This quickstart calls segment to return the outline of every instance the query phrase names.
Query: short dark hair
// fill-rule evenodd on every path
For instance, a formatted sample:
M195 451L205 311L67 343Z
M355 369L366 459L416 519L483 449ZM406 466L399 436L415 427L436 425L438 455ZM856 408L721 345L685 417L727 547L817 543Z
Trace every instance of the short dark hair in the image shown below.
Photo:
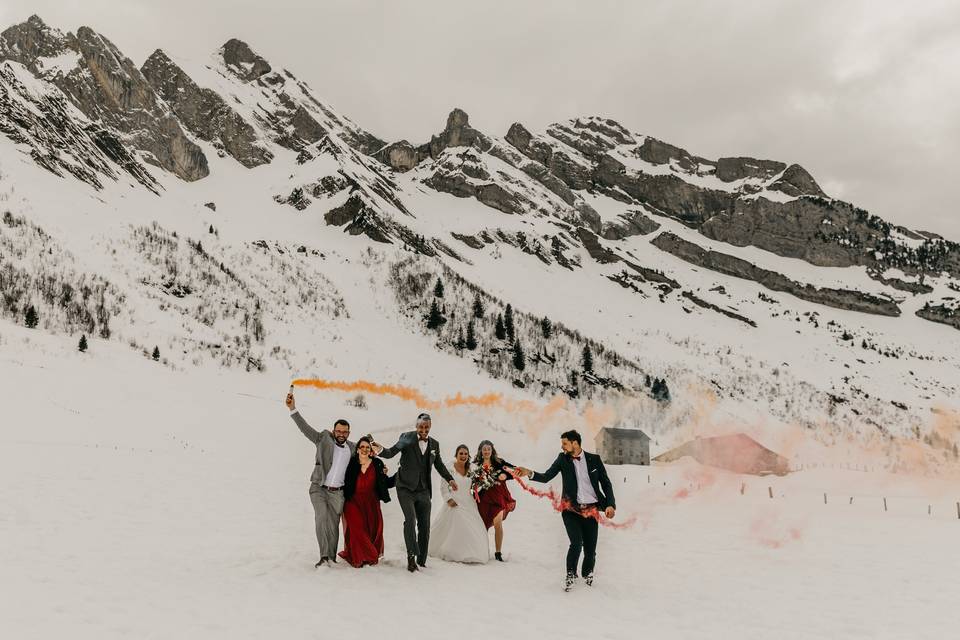
M578 431L574 430L569 430L561 434L561 439L565 439L572 442L576 442L577 444L582 446L582 441L581 436Z
M341 425L346 426L349 430L350 426L350 425L348 421L344 419L337 419L334 424L334 428L337 426Z

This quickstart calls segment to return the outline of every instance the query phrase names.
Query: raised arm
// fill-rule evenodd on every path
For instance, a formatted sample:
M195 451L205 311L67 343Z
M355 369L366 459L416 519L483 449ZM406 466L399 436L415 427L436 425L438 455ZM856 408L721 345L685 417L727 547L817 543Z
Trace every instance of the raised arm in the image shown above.
M402 434L395 445L391 447L382 449L377 455L383 458L392 458L409 445L411 439L409 434Z
M323 433L316 430L311 427L300 414L298 410L294 409L291 413L291 417L301 431L309 440L315 444L318 444Z
M541 473L539 472L533 472L530 478L531 480L542 483L550 482L561 470L561 464L564 454L561 452L546 472Z

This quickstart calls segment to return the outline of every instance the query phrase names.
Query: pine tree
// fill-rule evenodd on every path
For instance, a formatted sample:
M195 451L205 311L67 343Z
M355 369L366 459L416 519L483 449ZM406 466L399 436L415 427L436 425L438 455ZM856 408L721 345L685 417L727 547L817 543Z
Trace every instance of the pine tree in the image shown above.
M544 317L540 322L542 333L544 338L549 339L553 333L553 329L552 322L548 318Z
M214 228L212 224L209 227L209 234L214 234Z
M436 300L433 299L427 321L427 329L437 329L446 321L441 312Z
M475 298L473 304L473 316L476 318L481 319L484 317L485 311L484 306L479 293L475 293Z
M27 328L34 328L37 326L39 318L35 308L32 304L27 309L25 313L25 324Z
M513 365L517 370L522 371L525 369L525 354L519 341L514 341L513 346Z
M158 346L155 346L155 347L152 353L152 359L157 362L160 358L160 352Z
M442 281L440 278L438 278L434 289L434 296L438 298L444 298L444 289Z
M477 343L475 335L475 327L474 322L472 319L468 324L465 345L467 349L472 351L477 348Z
M497 318L495 325L495 335L497 339L502 340L506 338L506 331L503 320L502 316L498 313Z
M456 341L455 346L458 351L462 351L465 345L465 342L462 324L458 330L458 336Z
M515 329L512 305L508 303L505 312L504 325L506 330L506 334L512 342L515 338Z
M86 352L88 348L87 340L85 335L81 335L80 342L79 340L78 348L80 352Z
M582 370L586 373L593 373L593 357L592 353L590 349L589 343L585 343L582 353Z

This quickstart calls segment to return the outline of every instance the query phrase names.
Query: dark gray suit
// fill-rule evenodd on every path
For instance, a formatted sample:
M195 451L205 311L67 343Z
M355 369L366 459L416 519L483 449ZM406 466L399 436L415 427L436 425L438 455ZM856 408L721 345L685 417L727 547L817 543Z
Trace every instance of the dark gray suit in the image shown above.
M303 418L297 410L290 414L299 429L316 447L315 465L311 476L310 497L315 513L315 525L320 557L336 561L339 538L339 529L344 500L343 490L330 490L324 487L323 483L332 465L334 449L337 445L333 435L329 430L318 431L312 428ZM348 441L344 444L348 449L351 459L355 451L355 443Z
M378 456L385 458L391 458L400 453L400 465L396 478L397 497L404 515L404 538L408 557L415 557L421 565L425 562L429 547L431 502L432 491L431 472L431 465L445 481L450 482L453 478L441 459L438 441L432 438L428 438L425 452L421 452L416 431L402 433L397 443L393 446L382 450Z

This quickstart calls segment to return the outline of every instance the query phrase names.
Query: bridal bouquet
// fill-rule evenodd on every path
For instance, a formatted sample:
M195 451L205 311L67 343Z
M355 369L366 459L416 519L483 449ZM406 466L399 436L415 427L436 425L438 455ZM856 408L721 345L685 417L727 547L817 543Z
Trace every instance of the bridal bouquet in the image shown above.
M501 472L492 468L485 468L481 464L472 468L469 473L471 481L471 487L472 491L475 495L492 487L499 483L498 476Z

